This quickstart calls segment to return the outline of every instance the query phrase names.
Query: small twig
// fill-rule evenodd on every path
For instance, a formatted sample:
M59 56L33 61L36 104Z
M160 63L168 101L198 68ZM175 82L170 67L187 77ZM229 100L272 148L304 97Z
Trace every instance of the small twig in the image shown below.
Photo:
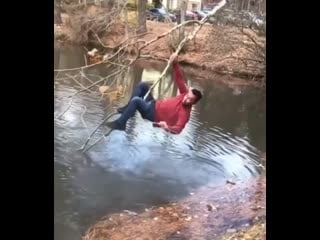
M148 34L156 34L152 32L147 32L145 33L137 34L133 36L129 37L117 45L113 47L109 47L107 48L111 48L115 49L119 47L128 41L134 38L140 37Z
M58 79L58 77L60 74L60 72L58 72L54 78L54 79Z
M120 70L113 73L104 78L103 78L100 80L92 84L88 87L81 90L80 90L74 94L68 97L71 97L71 101L70 101L69 105L66 110L57 117L58 119L62 117L69 109L71 106L73 102L73 98L78 94L82 92L87 91L91 88L95 86L106 79L107 79L117 74L123 70L125 68L120 69Z
M55 80L60 80L58 81L63 80L67 80L71 78L69 77L63 77L61 78L55 78Z
M110 129L109 131L108 129L108 132L104 134L97 140L85 150L82 152L86 152L94 146L99 142L103 139L101 138L104 138L108 136L114 129Z
M81 71L80 73L82 77L89 81L89 82L93 84L94 82L90 79Z
M62 77L60 78L55 78L55 80L60 80L58 81L64 80L68 80L71 78L69 77ZM78 74L77 74L75 75L74 76L74 77L78 77ZM65 75L64 74L64 76L65 76Z
M56 119L60 119L70 108L73 102L73 98L76 94L72 96L71 101L70 100L68 107L64 110L66 111L64 111L57 117L56 118Z
M87 88L83 85L72 76L69 74L67 74L65 75L72 79L80 86L83 88ZM88 89L88 91L92 92L92 91Z
M86 52L90 52L89 51L84 45L83 48L84 48Z
M106 63L110 63L112 65L121 66L122 67L126 67L126 65L121 64L110 61L106 60Z
M90 86L83 89L77 92L79 93L85 91L86 91L100 83L113 76L118 74L118 73L122 72L122 70L126 67L122 68L119 70L111 74L104 78L103 78L100 80L90 85Z
M108 115L108 116L104 118L102 122L95 128L89 136L86 141L82 146L80 149L81 150L83 150L91 139L91 138L94 134L105 122L106 121L117 113L115 112L116 113L112 113Z
M101 46L105 48L110 48L108 46L104 45L96 33L92 30L91 30L94 34Z
M158 57L153 55L147 55L144 54L140 55L140 58L149 58L160 61L167 61L167 58Z
M188 25L194 23L200 24L200 21L196 20L188 20L190 21L186 21L174 27L168 31L163 33L163 34L158 35L158 36L153 39L149 41L139 48L139 52L140 51L144 48L148 46L154 42L168 35L175 30L182 27L183 26Z
M105 63L112 59L119 54L122 50L126 48L130 45L134 44L136 43L130 43L132 44L128 44L120 48L112 55L104 60L101 61L94 64L89 65L85 67L76 68L70 69L58 69L53 71L63 71L78 70L82 70L86 68L101 64L101 63Z
M84 53L85 66L87 66L87 59L85 54Z
M253 42L261 51L264 51L264 49L262 45L258 43L256 39L248 33L243 30L245 29L241 29L241 32ZM253 32L255 33L254 30Z
M88 127L87 126L83 118L83 117L87 110L86 106L84 106L84 110L81 115L81 121L84 126L86 129L88 136L89 134Z
M90 73L85 74L88 76L92 76L97 77L101 79L103 77L99 76L101 75Z
M58 72L69 71L82 70L93 67L94 66L96 66L100 64L104 63L104 61L102 61L89 65L80 67L67 69L54 69L54 72Z

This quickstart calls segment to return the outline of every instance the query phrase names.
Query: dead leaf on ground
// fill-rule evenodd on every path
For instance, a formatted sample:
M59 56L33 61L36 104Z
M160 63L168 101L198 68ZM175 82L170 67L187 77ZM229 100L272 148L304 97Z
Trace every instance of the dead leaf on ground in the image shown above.
M236 185L236 183L235 182L231 180L227 180L226 182L227 184Z
M208 211L212 211L217 209L214 205L210 204L208 204L207 207Z

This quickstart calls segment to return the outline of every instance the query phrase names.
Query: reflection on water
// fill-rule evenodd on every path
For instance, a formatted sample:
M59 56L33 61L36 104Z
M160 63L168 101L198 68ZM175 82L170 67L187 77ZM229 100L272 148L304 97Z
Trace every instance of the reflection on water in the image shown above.
M138 210L148 206L168 202L186 195L195 188L208 183L221 185L227 178L242 179L250 177L259 173L258 165L260 152L265 150L265 96L263 92L255 89L241 89L241 92L216 84L211 81L196 81L186 76L189 85L196 86L203 90L204 98L193 109L190 121L180 135L171 135L157 128L153 128L150 122L143 120L138 113L128 123L127 133L115 131L85 154L77 151L87 138L89 133L98 125L105 115L113 111L107 101L101 99L96 88L92 88L95 93L84 92L76 96L70 109L59 119L55 119L55 152L54 156L55 166L55 240L77 239L88 226L107 213L128 209ZM142 80L147 81L155 80L160 72L138 68L133 68L121 76L108 80L105 84L122 85L127 86L127 92L123 99L115 100L115 106L126 104L133 88ZM80 90L80 86L60 72L55 81L55 117L67 108L70 100L69 96ZM55 56L55 68L71 68L81 65L83 56L81 50L59 50ZM153 94L156 98L174 96L178 91L169 74L161 84L154 89ZM85 71L88 80L79 75L77 79L84 85L89 85L90 79L95 81L116 70L103 66ZM93 138L92 142L108 130L103 126Z

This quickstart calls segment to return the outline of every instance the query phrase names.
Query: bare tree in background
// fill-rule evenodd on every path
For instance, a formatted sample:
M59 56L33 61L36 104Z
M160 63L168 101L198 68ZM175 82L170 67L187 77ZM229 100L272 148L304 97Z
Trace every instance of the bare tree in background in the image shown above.
M254 12L260 14L262 14L266 12L266 0L230 0L229 3L230 7L239 11L244 10Z
M54 3L54 23L57 24L62 24L61 12L61 8L60 3L61 5L61 0L55 0Z
M188 0L181 0L180 4L180 8L181 22L182 24L185 20L185 16L187 8Z
M112 9L112 8L114 5L115 1L113 0L104 0L102 4L102 6L108 8L108 9ZM119 2L118 0L117 2Z
M140 34L140 33L144 33L147 32L146 21L146 10L147 0L139 0L138 3L138 28L136 32Z
M170 0L167 0L166 3L166 9L170 9Z
M160 0L154 0L153 3L154 3L154 7L157 8L161 8L162 6L162 1ZM167 5L168 3L170 1L167 1Z

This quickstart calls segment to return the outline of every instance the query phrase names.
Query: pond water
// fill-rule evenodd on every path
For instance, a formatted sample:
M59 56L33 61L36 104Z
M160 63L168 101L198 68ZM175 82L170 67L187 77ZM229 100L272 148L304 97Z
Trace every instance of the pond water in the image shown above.
M80 239L86 229L104 215L126 209L137 211L146 207L169 202L182 198L199 187L208 184L223 184L228 179L243 179L259 175L260 152L265 152L266 122L265 90L249 88L232 88L209 80L195 79L185 74L188 84L202 89L205 97L193 108L191 119L180 135L171 135L157 128L153 128L150 122L143 120L139 114L129 121L127 132L115 131L84 154L78 150L93 130L109 112L114 111L107 100L102 100L96 88L92 88L92 92L83 92L74 97L71 107L61 118L54 121L54 192L55 240ZM112 80L117 86L125 86L124 97L113 101L112 106L123 106L130 96L132 89L141 79L148 82L157 79L161 71L146 66L143 68L139 66L131 69L116 78L108 79L107 85ZM69 105L70 100L69 96L81 89L76 82L62 74L55 74L55 116L61 114ZM79 67L85 64L82 49L69 47L65 49L55 49L55 69ZM158 98L173 96L178 92L169 74L160 85L154 89L153 95ZM89 69L85 75L95 82L99 77L107 75L114 70L105 66ZM102 127L95 135L93 141L106 132L108 128ZM82 79L82 84L91 84L86 79ZM70 71L70 76L76 73Z

